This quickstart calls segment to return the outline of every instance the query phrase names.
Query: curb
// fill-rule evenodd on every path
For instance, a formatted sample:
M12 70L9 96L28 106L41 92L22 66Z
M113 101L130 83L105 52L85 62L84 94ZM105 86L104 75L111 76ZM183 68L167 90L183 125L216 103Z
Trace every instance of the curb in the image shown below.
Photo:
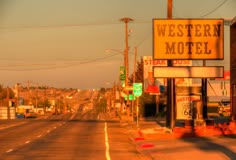
M145 130L140 129L140 127L137 131L138 135L138 137L133 137L134 141L144 140L157 139L169 139L178 138L197 137L202 137L217 136L236 135L236 122L230 122L229 124L223 123L224 124L219 124L212 126L197 126L193 127L191 126L179 127L175 127L172 132L170 132L163 127L149 129L149 133L145 133Z

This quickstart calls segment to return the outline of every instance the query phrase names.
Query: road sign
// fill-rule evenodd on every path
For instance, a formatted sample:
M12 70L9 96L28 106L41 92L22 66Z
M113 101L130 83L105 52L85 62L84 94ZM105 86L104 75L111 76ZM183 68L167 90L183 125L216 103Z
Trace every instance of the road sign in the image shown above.
M128 96L130 101L131 99L131 101L136 99L136 97L131 94L128 95L130 96L124 95L124 99L127 100L128 100Z
M141 95L142 93L142 83L133 83L133 92L134 96L138 96L137 97Z
M126 79L126 71L125 66L120 66L120 80L123 81Z

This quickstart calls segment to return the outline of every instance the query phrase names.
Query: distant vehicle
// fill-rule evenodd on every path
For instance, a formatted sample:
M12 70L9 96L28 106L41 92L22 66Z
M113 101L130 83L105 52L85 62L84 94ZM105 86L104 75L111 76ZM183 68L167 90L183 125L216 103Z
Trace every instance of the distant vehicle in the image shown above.
M26 109L25 112L25 118L36 118L37 117L37 113L36 113L31 109Z
M27 105L20 105L22 106L18 106L17 109L17 115L19 116L20 115L25 118L36 118L37 117L37 113L35 111L34 113L33 106Z

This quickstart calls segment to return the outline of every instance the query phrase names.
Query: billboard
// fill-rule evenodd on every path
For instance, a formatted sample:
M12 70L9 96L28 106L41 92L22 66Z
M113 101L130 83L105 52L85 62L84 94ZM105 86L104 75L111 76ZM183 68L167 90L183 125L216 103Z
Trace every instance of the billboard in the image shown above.
M167 65L167 60L153 60L152 56L143 56L143 60L144 68L143 72L144 82L143 86L144 90L144 92L149 93L158 93L163 91L165 86L167 85L167 79L165 78L158 78L153 72L153 67L166 67ZM175 85L190 86L192 83L192 79L190 78L177 78L175 82L177 84ZM192 66L192 60L173 60L173 65L176 66Z
M154 78L153 73L153 66L167 66L167 61L165 60L153 60L152 56L143 56L143 75L144 81L143 86L144 92L154 94L160 94L160 87L162 86L166 86L166 84L165 79L161 78Z
M166 19L153 19L153 59L165 59L169 60L178 59L193 59L198 60L202 59L209 60L220 60L224 59L224 53L223 55L224 50L223 46L224 32L224 19L170 19L172 20Z

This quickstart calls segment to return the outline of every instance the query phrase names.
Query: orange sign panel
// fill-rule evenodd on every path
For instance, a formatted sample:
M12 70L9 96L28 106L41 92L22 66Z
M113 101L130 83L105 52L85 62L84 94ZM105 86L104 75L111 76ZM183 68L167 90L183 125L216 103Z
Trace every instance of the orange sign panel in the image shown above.
M169 60L178 59L194 59L199 60L203 59L208 60L220 60L224 59L224 53L223 55L224 50L223 46L224 28L224 19L175 19L171 20L165 19L154 19L153 22L153 59L165 59Z
M199 66L181 66L177 67L176 66L172 67L154 67L154 77L165 78L203 78L213 78L217 77L221 78L224 77L224 67L222 66L207 66L203 67Z

